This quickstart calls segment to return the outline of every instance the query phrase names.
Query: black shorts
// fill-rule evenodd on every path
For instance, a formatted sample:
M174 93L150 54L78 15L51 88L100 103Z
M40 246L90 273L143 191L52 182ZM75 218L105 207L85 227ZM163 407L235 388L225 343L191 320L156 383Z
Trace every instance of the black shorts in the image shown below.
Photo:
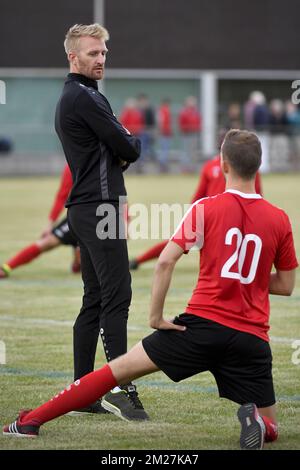
M69 226L68 223L67 218L64 218L62 221L53 228L52 233L55 237L59 239L62 244L66 245L70 245L74 247L78 245L77 241L74 237L70 232Z
M142 344L148 356L174 383L205 371L209 371L214 375L219 391L219 396L229 399L239 404L254 403L260 408L270 406L275 403L275 398L272 375L272 356L269 343L253 335L236 330L192 314L182 314L176 317L175 323L187 326L186 331L164 330L158 330L149 336L143 339Z

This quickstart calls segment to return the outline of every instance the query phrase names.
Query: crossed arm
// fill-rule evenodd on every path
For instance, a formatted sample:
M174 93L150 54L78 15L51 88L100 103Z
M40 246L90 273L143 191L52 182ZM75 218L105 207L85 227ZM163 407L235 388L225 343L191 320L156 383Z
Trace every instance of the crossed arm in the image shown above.
M89 92L82 92L77 99L75 109L94 132L98 136L100 141L104 143L111 149L116 157L123 162L130 163L134 162L140 157L141 145L139 139L130 134L114 116L106 99L96 94L91 95Z

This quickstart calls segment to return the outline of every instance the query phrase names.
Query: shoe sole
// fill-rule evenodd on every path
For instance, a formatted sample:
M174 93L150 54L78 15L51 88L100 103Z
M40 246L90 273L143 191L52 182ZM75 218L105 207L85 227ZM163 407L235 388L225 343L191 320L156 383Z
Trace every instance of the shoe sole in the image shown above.
M4 430L2 434L6 436L16 437L21 438L35 438L39 437L37 435L25 434L18 433L4 432Z
M113 414L119 418L128 422L133 420L128 419L128 418L123 415L120 409L108 402L104 399L102 399L101 406L107 411Z
M119 418L125 421L130 422L140 422L149 421L149 417L147 418L129 418L123 414L122 413L120 409L104 399L102 399L102 407L109 412L113 414Z
M86 412L75 411L71 411L65 414L68 416L75 416L88 415L92 415L96 413Z
M241 449L255 450L259 450L263 448L264 440L264 433L262 428L256 418L257 416L257 407L253 404L247 404L241 406L238 411L237 415L241 425L240 445Z
M104 415L108 414L107 410L106 409L105 411L97 413L93 412L75 411L71 411L66 414L66 415L71 416L75 416L90 415Z

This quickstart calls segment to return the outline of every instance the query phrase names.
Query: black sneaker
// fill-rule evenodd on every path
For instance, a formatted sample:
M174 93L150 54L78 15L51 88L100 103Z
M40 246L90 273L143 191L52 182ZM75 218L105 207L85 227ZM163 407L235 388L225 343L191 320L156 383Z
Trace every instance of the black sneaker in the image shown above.
M252 403L248 403L240 407L237 414L239 420L241 424L240 445L241 449L254 450L259 450L263 448L264 440L265 428L262 419L259 415L256 405Z
M149 420L149 416L145 411L141 402L138 396L135 385L131 384L127 384L129 385L119 386L120 390L115 392L111 391L104 396L102 400L102 405L106 410L127 421L140 421Z
M3 427L3 435L11 436L16 437L21 437L34 438L38 437L39 431L39 426L34 422L29 423L25 425L21 424L20 420L26 416L31 410L21 410L16 420L12 423Z
M75 410L68 413L69 416L75 416L83 414L106 414L109 412L105 410L101 404L101 399L100 399L86 407Z
M139 264L137 260L135 259L133 259L129 261L129 269L132 270L137 270L139 266Z

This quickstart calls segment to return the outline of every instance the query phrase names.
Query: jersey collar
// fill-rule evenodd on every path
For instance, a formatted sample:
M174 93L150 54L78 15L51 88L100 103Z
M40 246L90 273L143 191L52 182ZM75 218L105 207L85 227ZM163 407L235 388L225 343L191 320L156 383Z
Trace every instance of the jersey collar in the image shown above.
M98 88L97 81L96 81L85 76L81 74L75 73L69 73L67 77L67 82L72 81L76 81L81 83L88 87L91 87L97 90L98 90Z
M234 189L229 189L224 192L229 193L236 194L243 198L248 199L262 199L262 196L260 194L254 193L252 194L248 193L244 193Z

